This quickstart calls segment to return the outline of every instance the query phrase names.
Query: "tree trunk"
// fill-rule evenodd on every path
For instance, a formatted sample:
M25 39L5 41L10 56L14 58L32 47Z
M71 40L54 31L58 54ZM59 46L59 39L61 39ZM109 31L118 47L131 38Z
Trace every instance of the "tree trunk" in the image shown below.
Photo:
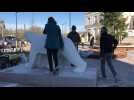
M115 35L115 28L114 24L112 28L114 28L112 30Z
M119 36L119 44L121 44L122 39L120 34Z
M121 44L121 36L119 34L119 44Z

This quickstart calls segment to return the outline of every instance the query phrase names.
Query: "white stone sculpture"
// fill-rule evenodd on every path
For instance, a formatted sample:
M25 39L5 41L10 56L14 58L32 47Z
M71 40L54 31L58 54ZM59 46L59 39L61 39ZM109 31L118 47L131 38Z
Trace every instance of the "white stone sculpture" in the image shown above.
M46 65L44 66L48 68L48 63L46 49L44 47L45 45L46 35L30 32L26 32L25 35L26 41L27 39L30 43L31 41L31 49L29 59L29 63L26 65L29 67L39 67L44 65ZM74 70L74 72L85 72L87 65L87 63L82 59L78 53L78 52L72 42L69 38L64 37L63 39L64 43L64 49L61 51L59 51L59 59L60 65L64 67L63 65L68 64L66 63L72 64L76 66ZM36 63L38 62L39 64ZM44 57L41 57L42 56ZM38 65L40 66L37 66Z

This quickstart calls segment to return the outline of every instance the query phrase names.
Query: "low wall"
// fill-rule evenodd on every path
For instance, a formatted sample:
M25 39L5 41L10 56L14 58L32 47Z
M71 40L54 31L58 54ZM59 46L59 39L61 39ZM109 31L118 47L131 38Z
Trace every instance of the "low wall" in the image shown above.
M123 49L127 51L132 50L134 50L134 46L132 47L128 47L130 46L124 47L126 46L122 47L121 46L116 48L121 49Z
M127 51L129 51L134 50L134 45L124 45L122 46L121 45L117 46L117 48L115 50L114 54L115 56L113 57L118 58L125 58L127 55ZM94 46L96 47L94 48L99 49L100 46L96 45ZM100 51L97 51L97 55L99 52Z

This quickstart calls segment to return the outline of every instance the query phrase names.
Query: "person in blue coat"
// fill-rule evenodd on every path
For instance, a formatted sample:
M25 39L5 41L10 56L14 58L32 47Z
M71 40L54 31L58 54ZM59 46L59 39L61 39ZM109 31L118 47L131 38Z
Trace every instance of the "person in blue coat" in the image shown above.
M47 49L47 53L49 65L50 72L54 73L59 71L58 64L58 52L61 48L62 50L64 45L63 42L61 32L61 30L59 26L57 24L54 18L53 17L49 17L48 20L47 24L45 26L43 33L47 35L45 48ZM53 59L55 64L55 70L53 67Z

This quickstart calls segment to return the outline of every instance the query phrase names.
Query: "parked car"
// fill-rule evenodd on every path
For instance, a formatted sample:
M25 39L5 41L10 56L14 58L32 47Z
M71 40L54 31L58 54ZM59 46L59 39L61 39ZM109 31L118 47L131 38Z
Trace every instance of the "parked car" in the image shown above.
M5 36L4 38L7 43L8 47L15 48L16 48L16 45L17 41L16 37L12 36Z
M7 47L8 42L7 41L6 42L4 38L0 38L0 49L3 49Z

